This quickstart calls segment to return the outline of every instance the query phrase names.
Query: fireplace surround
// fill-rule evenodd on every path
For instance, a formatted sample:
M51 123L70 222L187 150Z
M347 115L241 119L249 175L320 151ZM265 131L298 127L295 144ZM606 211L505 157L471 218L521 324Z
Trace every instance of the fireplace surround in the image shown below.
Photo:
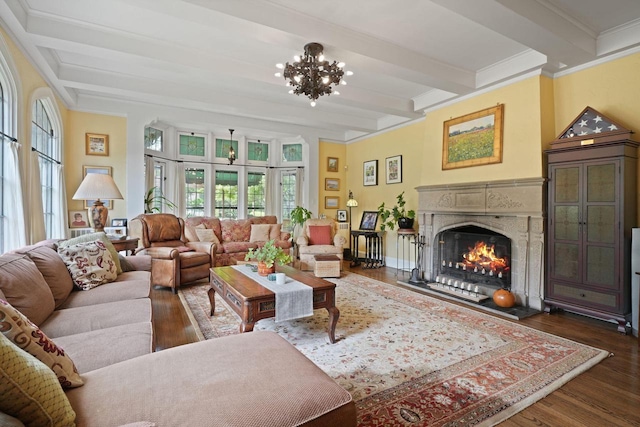
M504 236L510 243L509 275L511 291L515 294L517 304L537 310L543 310L544 288L544 232L546 187L545 178L519 179L457 184L421 186L416 188L419 194L418 215L419 231L421 236L425 236L425 245L422 262L423 279L433 283L441 270L440 244L442 233L455 230L488 230L488 235ZM490 296L499 287L501 282L492 280L478 282L480 292Z

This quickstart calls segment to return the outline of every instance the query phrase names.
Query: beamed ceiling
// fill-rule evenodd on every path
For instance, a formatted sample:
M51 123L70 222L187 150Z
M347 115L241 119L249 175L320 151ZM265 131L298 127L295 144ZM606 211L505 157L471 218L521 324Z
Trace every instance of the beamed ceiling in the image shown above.
M5 0L0 2L0 22L69 109L124 115L134 106L152 112L158 120L191 130L221 132L233 126L237 133L260 138L296 136L307 132L332 141L345 142L423 117L429 110L507 81L541 72L553 75L634 50L640 45L640 0L319 0ZM302 54L304 45L311 41L324 44L326 59L344 61L354 73L340 89L340 96L321 97L316 108L310 106L308 98L289 95L283 78L274 77L276 63L291 61L294 55Z

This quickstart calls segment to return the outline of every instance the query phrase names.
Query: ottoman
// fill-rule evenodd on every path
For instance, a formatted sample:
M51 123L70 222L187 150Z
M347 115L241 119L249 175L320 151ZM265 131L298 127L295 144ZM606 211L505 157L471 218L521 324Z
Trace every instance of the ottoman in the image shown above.
M340 265L341 261L339 257L335 255L315 255L314 258L315 261L314 276L324 278L329 277L340 277Z

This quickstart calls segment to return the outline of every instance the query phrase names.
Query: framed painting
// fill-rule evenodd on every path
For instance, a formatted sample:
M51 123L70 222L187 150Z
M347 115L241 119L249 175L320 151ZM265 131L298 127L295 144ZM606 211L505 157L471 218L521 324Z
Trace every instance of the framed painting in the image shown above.
M98 173L103 174L112 175L112 168L109 166L83 166L83 179L89 173ZM93 206L94 200L84 200L84 208L87 209ZM108 209L112 209L112 200L101 200Z
M90 133L86 133L86 155L92 155L109 156L109 139L108 135Z
M363 164L363 186L374 186L378 184L378 178L377 180L378 172L378 160L373 160L369 161L365 161Z
M330 196L326 196L328 197L325 197L325 209L337 209L339 206L339 197Z
M489 108L444 122L443 141L442 168L444 170L490 164L502 163L503 116L504 104L500 104L495 107Z
M90 226L87 215L87 211L69 211L68 214L69 224L69 228L86 228Z
M336 178L325 178L325 190L328 191L339 191L340 184L340 180Z
M375 230L377 223L378 215L378 211L364 211L361 220L359 228L361 230Z
M328 157L327 167L327 171L330 172L338 172L338 165L339 159L337 158L332 157Z
M347 220L347 211L345 210L337 210L337 220L340 222L346 222Z
M401 183L402 181L402 155L397 156L389 157L385 159L385 168L386 184Z

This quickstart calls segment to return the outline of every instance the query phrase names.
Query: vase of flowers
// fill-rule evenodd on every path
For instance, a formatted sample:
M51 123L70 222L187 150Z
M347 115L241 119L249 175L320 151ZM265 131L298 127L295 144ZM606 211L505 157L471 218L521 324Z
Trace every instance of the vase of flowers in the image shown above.
M274 272L276 263L279 265L287 264L292 262L292 257L283 249L275 245L275 240L268 240L262 247L256 248L250 248L245 257L245 261L255 260L258 264L258 275L265 276Z

